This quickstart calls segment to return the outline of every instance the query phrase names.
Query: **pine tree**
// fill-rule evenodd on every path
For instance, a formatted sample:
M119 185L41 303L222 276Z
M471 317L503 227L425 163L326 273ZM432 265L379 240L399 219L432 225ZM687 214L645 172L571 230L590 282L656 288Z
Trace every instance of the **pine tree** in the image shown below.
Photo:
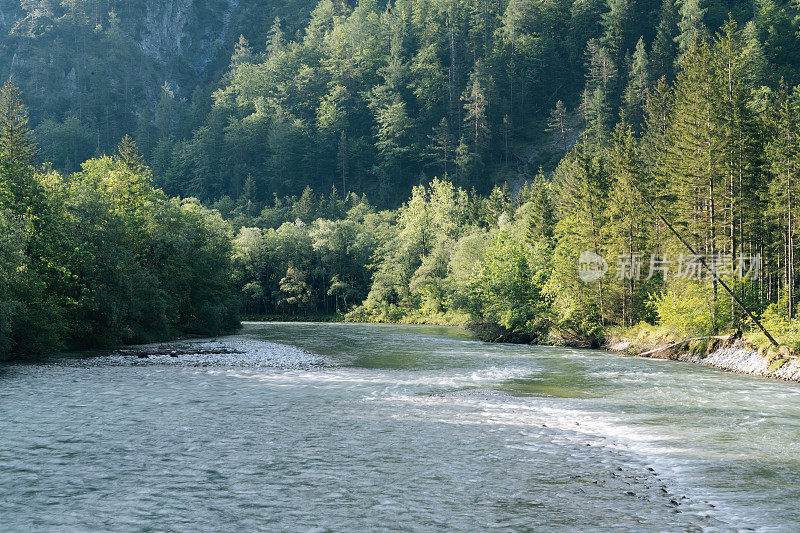
M697 41L704 39L708 37L708 31L703 21L707 8L700 8L700 0L679 0L679 6L680 21L678 22L679 34L675 37L675 41L678 45L678 62L682 63L684 56Z
M644 117L644 110L647 100L647 94L650 86L649 73L649 63L643 39L644 38L640 38L637 44L628 76L628 83L625 91L624 98L625 107L624 108L626 120L636 132L641 128Z
M28 127L28 112L23 102L19 89L10 78L0 89L0 163L12 167L26 167L32 164L36 155L36 151L31 130Z
M560 139L562 144L562 148L566 153L567 149L567 134L570 130L568 123L568 115L565 107L562 101L560 99L556 104L555 109L551 110L548 122L547 123L547 131L556 133Z

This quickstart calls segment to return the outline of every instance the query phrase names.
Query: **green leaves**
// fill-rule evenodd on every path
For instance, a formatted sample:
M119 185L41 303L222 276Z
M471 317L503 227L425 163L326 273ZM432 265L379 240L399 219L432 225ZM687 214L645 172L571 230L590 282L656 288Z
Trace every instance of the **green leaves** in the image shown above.
M485 258L476 264L469 283L473 314L482 319L501 325L513 333L546 334L547 329L542 321L549 319L549 302L542 293L547 276L535 266L537 261L536 255L544 251L536 247L530 248L514 237L506 230L500 230L494 244L487 252Z

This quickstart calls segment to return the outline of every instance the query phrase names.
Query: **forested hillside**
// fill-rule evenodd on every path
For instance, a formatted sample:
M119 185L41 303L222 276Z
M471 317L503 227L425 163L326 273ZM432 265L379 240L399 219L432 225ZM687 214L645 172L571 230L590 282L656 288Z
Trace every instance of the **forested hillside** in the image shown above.
M292 214L306 211L313 196L307 189L277 228L239 236L249 303L261 311L330 309L340 293L367 299L348 317L353 320L483 322L500 338L598 343L609 327L659 323L662 334L686 337L748 327L749 320L721 285L732 286L740 299L786 339L794 339L795 285L797 133L797 9L790 5L755 5L733 4L665 3L651 8L626 2L598 3L588 25L575 2L559 26L556 6L522 3L463 10L464 32L458 33L455 12L397 2L377 15L366 3L332 22L325 33L314 22L334 6L320 3L303 43L272 46L262 58L234 62L225 89L216 93L217 108L226 102L255 110L239 124L270 123L270 116L300 116L309 99L294 100L280 65L307 50L314 30L322 59L308 65L328 79L320 105L294 124L317 124L313 135L288 146L328 148L312 153L314 169L326 161L331 185L356 189L359 175L374 202L392 203L382 192L419 184L399 211L365 216L359 208L346 217L352 241L339 232L340 250L366 233L377 242L371 284L365 284L363 272L329 260L326 221ZM608 275L588 283L578 275L583 251L605 260ZM287 199L242 219L245 202L232 209L244 224L268 226ZM551 148L553 154L540 160L541 170L516 164L520 147L536 143L539 153ZM382 59L368 65L368 20L387 41ZM249 171L244 181L248 206L257 201L250 189L280 191L278 183L263 187ZM337 121L324 143L319 140L333 116ZM302 156L286 168L303 173ZM355 156L345 148L362 138ZM445 177L426 186L430 174ZM241 56L253 57L242 42ZM287 176L282 168L268 175ZM687 241L688 249L667 225Z
M519 173L533 175L541 164L549 172L586 126L610 131L622 107L635 128L641 120L646 88L663 76L673 79L677 62L696 37L710 37L732 13L751 42L757 41L767 64L758 81L774 87L782 76L791 87L796 81L798 60L796 9L793 3L647 0L467 1L331 2L288 2L139 0L122 2L91 0L5 2L0 4L3 58L0 73L13 75L25 95L41 150L40 159L72 172L87 158L110 152L124 134L132 134L166 193L212 200L271 202L274 193L298 195L308 185L317 190L364 193L382 207L401 204L414 184L446 174L460 186L486 193L494 183L518 182Z
M202 121L209 108L209 96L227 67L233 45L241 34L254 40L263 40L266 29L278 15L289 33L303 27L314 4L311 0L275 0L267 3L236 0L212 0L201 2L180 0L0 0L0 75L4 81L11 75L22 90L31 112L31 121L41 148L40 160L52 162L59 170L74 171L88 158L111 152L124 134L136 134L137 140L152 133L160 138L188 136Z
M796 3L620 0L529 2L412 1L343 3L323 0L315 6L275 3L265 10L246 1L203 5L186 2L33 2L1 4L7 67L32 112L31 140L7 142L28 148L3 154L3 224L8 227L2 291L5 345L30 350L26 335L50 340L42 345L115 342L159 337L182 331L217 331L233 326L237 309L249 315L343 313L351 320L481 323L497 338L597 343L612 328L651 324L674 336L702 335L752 325L723 288L727 285L789 343L797 341L797 174L800 167L800 37L800 12ZM24 106L8 82L2 98L9 117L24 117ZM53 314L53 329L38 334L31 324L40 311ZM15 139L17 119L8 118L0 133ZM584 278L583 266L603 269L598 278ZM189 260L195 246L206 259ZM716 270L709 275L699 256Z

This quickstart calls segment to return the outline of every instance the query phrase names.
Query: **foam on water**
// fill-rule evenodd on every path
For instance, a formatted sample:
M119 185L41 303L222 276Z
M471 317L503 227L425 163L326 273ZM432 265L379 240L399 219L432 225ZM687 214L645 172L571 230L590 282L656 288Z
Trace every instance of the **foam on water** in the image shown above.
M373 530L399 525L410 530L689 530L727 531L745 528L792 531L797 524L797 468L800 390L792 384L733 375L682 363L623 358L602 352L523 346L480 344L444 330L361 325L247 325L242 335L211 342L146 347L146 358L127 352L42 365L7 367L0 393L0 458L12 476L0 474L0 514L11 508L18 530L36 524L47 529L103 529L110 518L132 530L278 529Z

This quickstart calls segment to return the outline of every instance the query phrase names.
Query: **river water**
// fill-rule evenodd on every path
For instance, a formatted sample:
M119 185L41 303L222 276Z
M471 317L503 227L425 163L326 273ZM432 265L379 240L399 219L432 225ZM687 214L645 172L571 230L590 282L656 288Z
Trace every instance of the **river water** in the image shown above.
M58 357L39 362L0 365L0 531L361 531L514 530L798 531L800 520L800 385L726 373L686 363L629 358L598 351L481 343L451 328L342 324L247 324L236 340L277 343L273 350L309 354L327 363L295 369L218 363L125 364L108 357Z

